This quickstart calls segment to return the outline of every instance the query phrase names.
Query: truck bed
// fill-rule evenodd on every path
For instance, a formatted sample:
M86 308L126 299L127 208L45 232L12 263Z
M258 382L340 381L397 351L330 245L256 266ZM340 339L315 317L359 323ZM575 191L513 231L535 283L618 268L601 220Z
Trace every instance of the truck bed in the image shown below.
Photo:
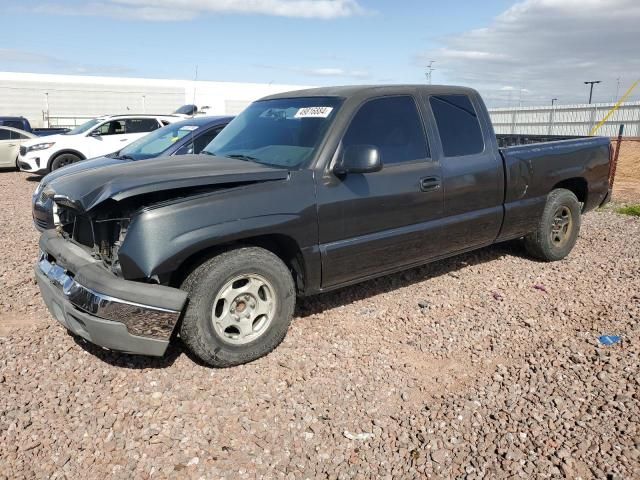
M499 149L504 164L505 178L504 222L499 240L518 237L522 232L531 231L532 226L541 216L548 192L555 188L567 188L575 192L578 199L583 205L583 213L599 207L608 197L609 191L610 159L610 140L606 137L578 137L569 139L517 145Z

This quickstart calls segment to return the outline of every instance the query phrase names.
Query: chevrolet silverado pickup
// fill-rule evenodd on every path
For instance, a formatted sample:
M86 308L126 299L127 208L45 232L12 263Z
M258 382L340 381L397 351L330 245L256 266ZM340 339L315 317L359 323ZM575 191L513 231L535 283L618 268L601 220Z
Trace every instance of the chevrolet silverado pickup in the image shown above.
M499 148L485 105L477 92L460 86L335 86L278 94L254 102L205 147L202 154L106 166L55 178L40 194L53 200L54 229L45 230L39 239L41 253L35 269L42 295L53 316L74 334L103 347L123 352L161 356L176 336L201 360L216 367L238 365L264 356L282 341L288 330L297 297L316 294L503 241L522 238L528 253L542 261L559 261L570 253L578 237L582 214L605 204L610 196L610 143L608 138L591 137Z

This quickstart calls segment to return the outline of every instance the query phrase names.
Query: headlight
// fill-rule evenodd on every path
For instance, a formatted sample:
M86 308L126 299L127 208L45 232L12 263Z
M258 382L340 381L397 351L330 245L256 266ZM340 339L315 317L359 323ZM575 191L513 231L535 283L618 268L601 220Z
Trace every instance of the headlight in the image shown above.
M52 205L53 222L56 228L61 227L62 225L60 219L59 213L59 209L57 203L54 201Z
M44 181L40 181L37 186L33 194L33 196L34 198L39 196L44 188L45 187L45 183Z
M47 143L42 143L27 147L27 152L45 150L52 147L56 143L54 142L51 142Z

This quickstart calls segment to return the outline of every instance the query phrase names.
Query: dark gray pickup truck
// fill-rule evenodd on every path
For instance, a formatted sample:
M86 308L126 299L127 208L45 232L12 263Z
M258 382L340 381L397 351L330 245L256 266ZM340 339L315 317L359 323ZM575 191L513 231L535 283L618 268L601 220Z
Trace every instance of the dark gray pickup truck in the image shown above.
M510 239L523 238L530 255L545 261L561 260L572 250L578 236L582 214L607 202L610 194L610 141L606 138L575 139L499 149L486 108L477 92L466 88L438 86L356 86L313 89L276 95L254 102L206 147L203 154L94 168L58 177L36 194L53 198L55 229L45 231L40 238L41 255L36 268L37 281L51 313L70 331L94 343L116 351L161 356L176 335L201 359L212 366L232 366L253 360L276 348L287 332L297 296L314 294Z

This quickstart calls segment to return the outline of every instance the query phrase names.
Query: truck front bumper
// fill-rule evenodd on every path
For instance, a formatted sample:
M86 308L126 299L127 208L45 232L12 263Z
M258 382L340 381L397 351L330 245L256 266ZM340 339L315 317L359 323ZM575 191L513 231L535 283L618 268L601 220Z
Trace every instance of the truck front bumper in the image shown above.
M35 268L36 278L46 305L54 318L72 332L94 344L113 350L129 353L156 356L162 356L165 352L187 297L186 292L168 287L124 280L115 276L79 246L58 236L54 231L45 231L40 238L41 256Z

